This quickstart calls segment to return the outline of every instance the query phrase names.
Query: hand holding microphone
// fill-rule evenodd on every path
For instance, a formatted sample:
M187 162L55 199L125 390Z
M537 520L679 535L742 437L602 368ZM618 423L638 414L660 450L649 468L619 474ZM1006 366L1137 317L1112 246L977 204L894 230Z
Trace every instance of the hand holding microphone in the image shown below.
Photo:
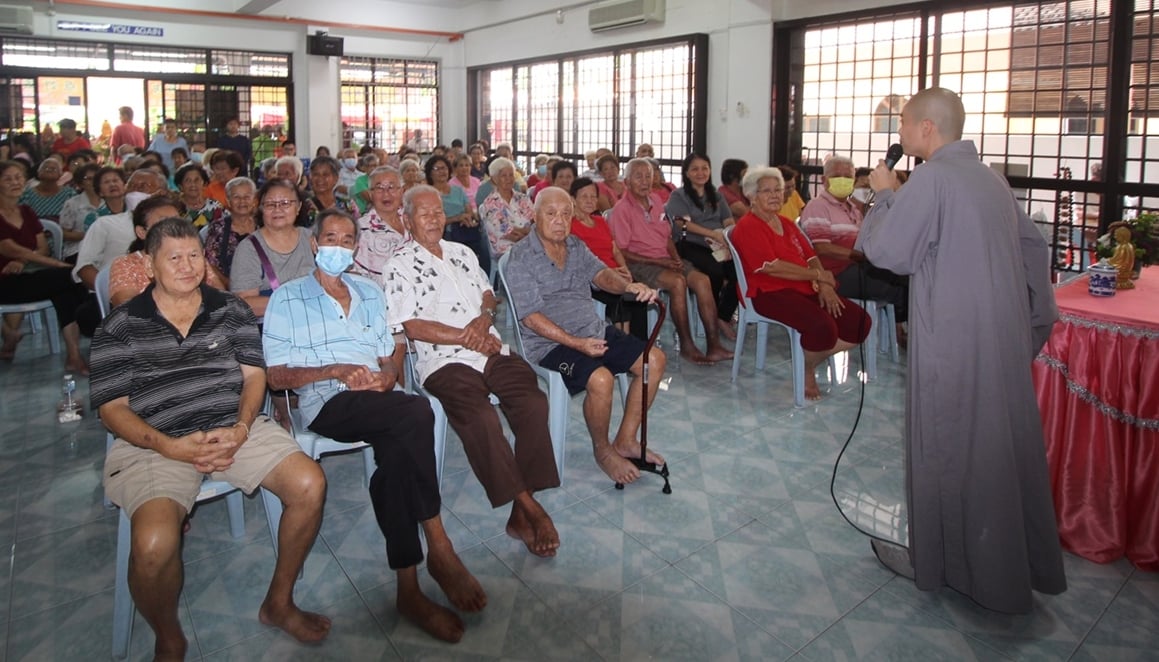
M892 170L904 155L904 150L900 144L895 143L888 148L885 157L869 175L870 186L874 193L888 188L893 189L896 184L896 177Z

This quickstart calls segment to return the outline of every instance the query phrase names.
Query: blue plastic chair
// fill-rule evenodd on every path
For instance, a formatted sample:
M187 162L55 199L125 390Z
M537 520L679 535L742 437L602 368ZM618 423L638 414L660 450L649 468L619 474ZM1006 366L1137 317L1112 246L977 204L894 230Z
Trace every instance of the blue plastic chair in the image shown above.
M731 371L731 381L735 383L738 375L740 359L744 348L747 325L751 323L757 325L756 370L763 370L766 361L768 332L770 325L775 325L786 330L789 334L790 342L794 398L794 405L799 408L805 407L804 384L804 351L801 345L801 334L791 327L781 322L761 315L755 311L751 298L747 296L747 277L738 252L731 239L731 235L735 225L724 230L725 239L736 266L740 301L738 330ZM830 356L828 367L831 378L836 372L834 361Z
M46 330L51 354L59 354L62 350L62 343L56 313L51 301L46 299L22 304L6 304L0 305L0 315L7 314L21 314L28 315L29 327L32 333L39 333L42 327ZM49 240L52 256L58 260L62 258L63 248L63 230L59 224L51 220L41 219L41 223L45 230L50 235Z

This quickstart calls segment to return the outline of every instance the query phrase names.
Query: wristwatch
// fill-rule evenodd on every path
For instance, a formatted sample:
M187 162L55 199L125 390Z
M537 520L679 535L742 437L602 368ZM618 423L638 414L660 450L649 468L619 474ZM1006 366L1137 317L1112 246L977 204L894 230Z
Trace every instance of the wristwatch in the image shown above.
M483 308L482 312L490 316L491 319L494 320L497 314L496 308Z

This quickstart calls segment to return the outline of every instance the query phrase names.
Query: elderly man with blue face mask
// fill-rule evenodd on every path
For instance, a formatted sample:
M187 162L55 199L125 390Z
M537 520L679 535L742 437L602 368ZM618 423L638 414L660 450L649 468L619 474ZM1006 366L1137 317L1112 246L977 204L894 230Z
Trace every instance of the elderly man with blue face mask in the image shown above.
M273 292L265 311L263 344L269 383L274 389L294 389L309 430L341 442L367 441L373 448L378 467L368 488L377 520L385 538L388 564L398 575L396 605L401 615L439 639L454 642L463 637L464 625L457 613L430 600L420 590L416 566L425 558L419 535L420 525L427 541L427 568L456 610L475 612L486 606L486 593L460 561L442 525L433 436L433 414L425 399L394 390L398 372L392 359L395 343L387 327L386 302L382 289L372 281L346 272L352 265L360 227L345 211L325 210L318 215L312 242L317 268L309 275L284 284Z

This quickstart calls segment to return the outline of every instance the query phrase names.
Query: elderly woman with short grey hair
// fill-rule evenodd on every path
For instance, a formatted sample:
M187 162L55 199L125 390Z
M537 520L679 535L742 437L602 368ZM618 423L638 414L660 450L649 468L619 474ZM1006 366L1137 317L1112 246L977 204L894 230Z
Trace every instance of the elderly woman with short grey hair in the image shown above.
M236 177L225 183L226 211L210 221L205 236L205 256L208 263L216 268L228 278L231 268L234 254L239 243L256 230L257 192L256 184L247 177Z
M515 165L511 160L501 157L493 159L488 171L495 188L479 207L479 213L488 236L491 255L495 258L502 256L513 244L521 240L529 234L534 217L534 210L531 198L515 189Z
M864 341L871 327L871 320L859 306L837 294L835 275L823 268L807 238L794 223L778 213L783 203L784 181L779 169L767 167L749 168L742 181L743 194L751 201L751 211L740 219L729 237L740 258L739 268L748 274L746 296L751 298L755 312L790 326L801 334L801 343L805 356L805 395L812 400L821 399L821 393L815 377L815 368L831 355L851 348Z

